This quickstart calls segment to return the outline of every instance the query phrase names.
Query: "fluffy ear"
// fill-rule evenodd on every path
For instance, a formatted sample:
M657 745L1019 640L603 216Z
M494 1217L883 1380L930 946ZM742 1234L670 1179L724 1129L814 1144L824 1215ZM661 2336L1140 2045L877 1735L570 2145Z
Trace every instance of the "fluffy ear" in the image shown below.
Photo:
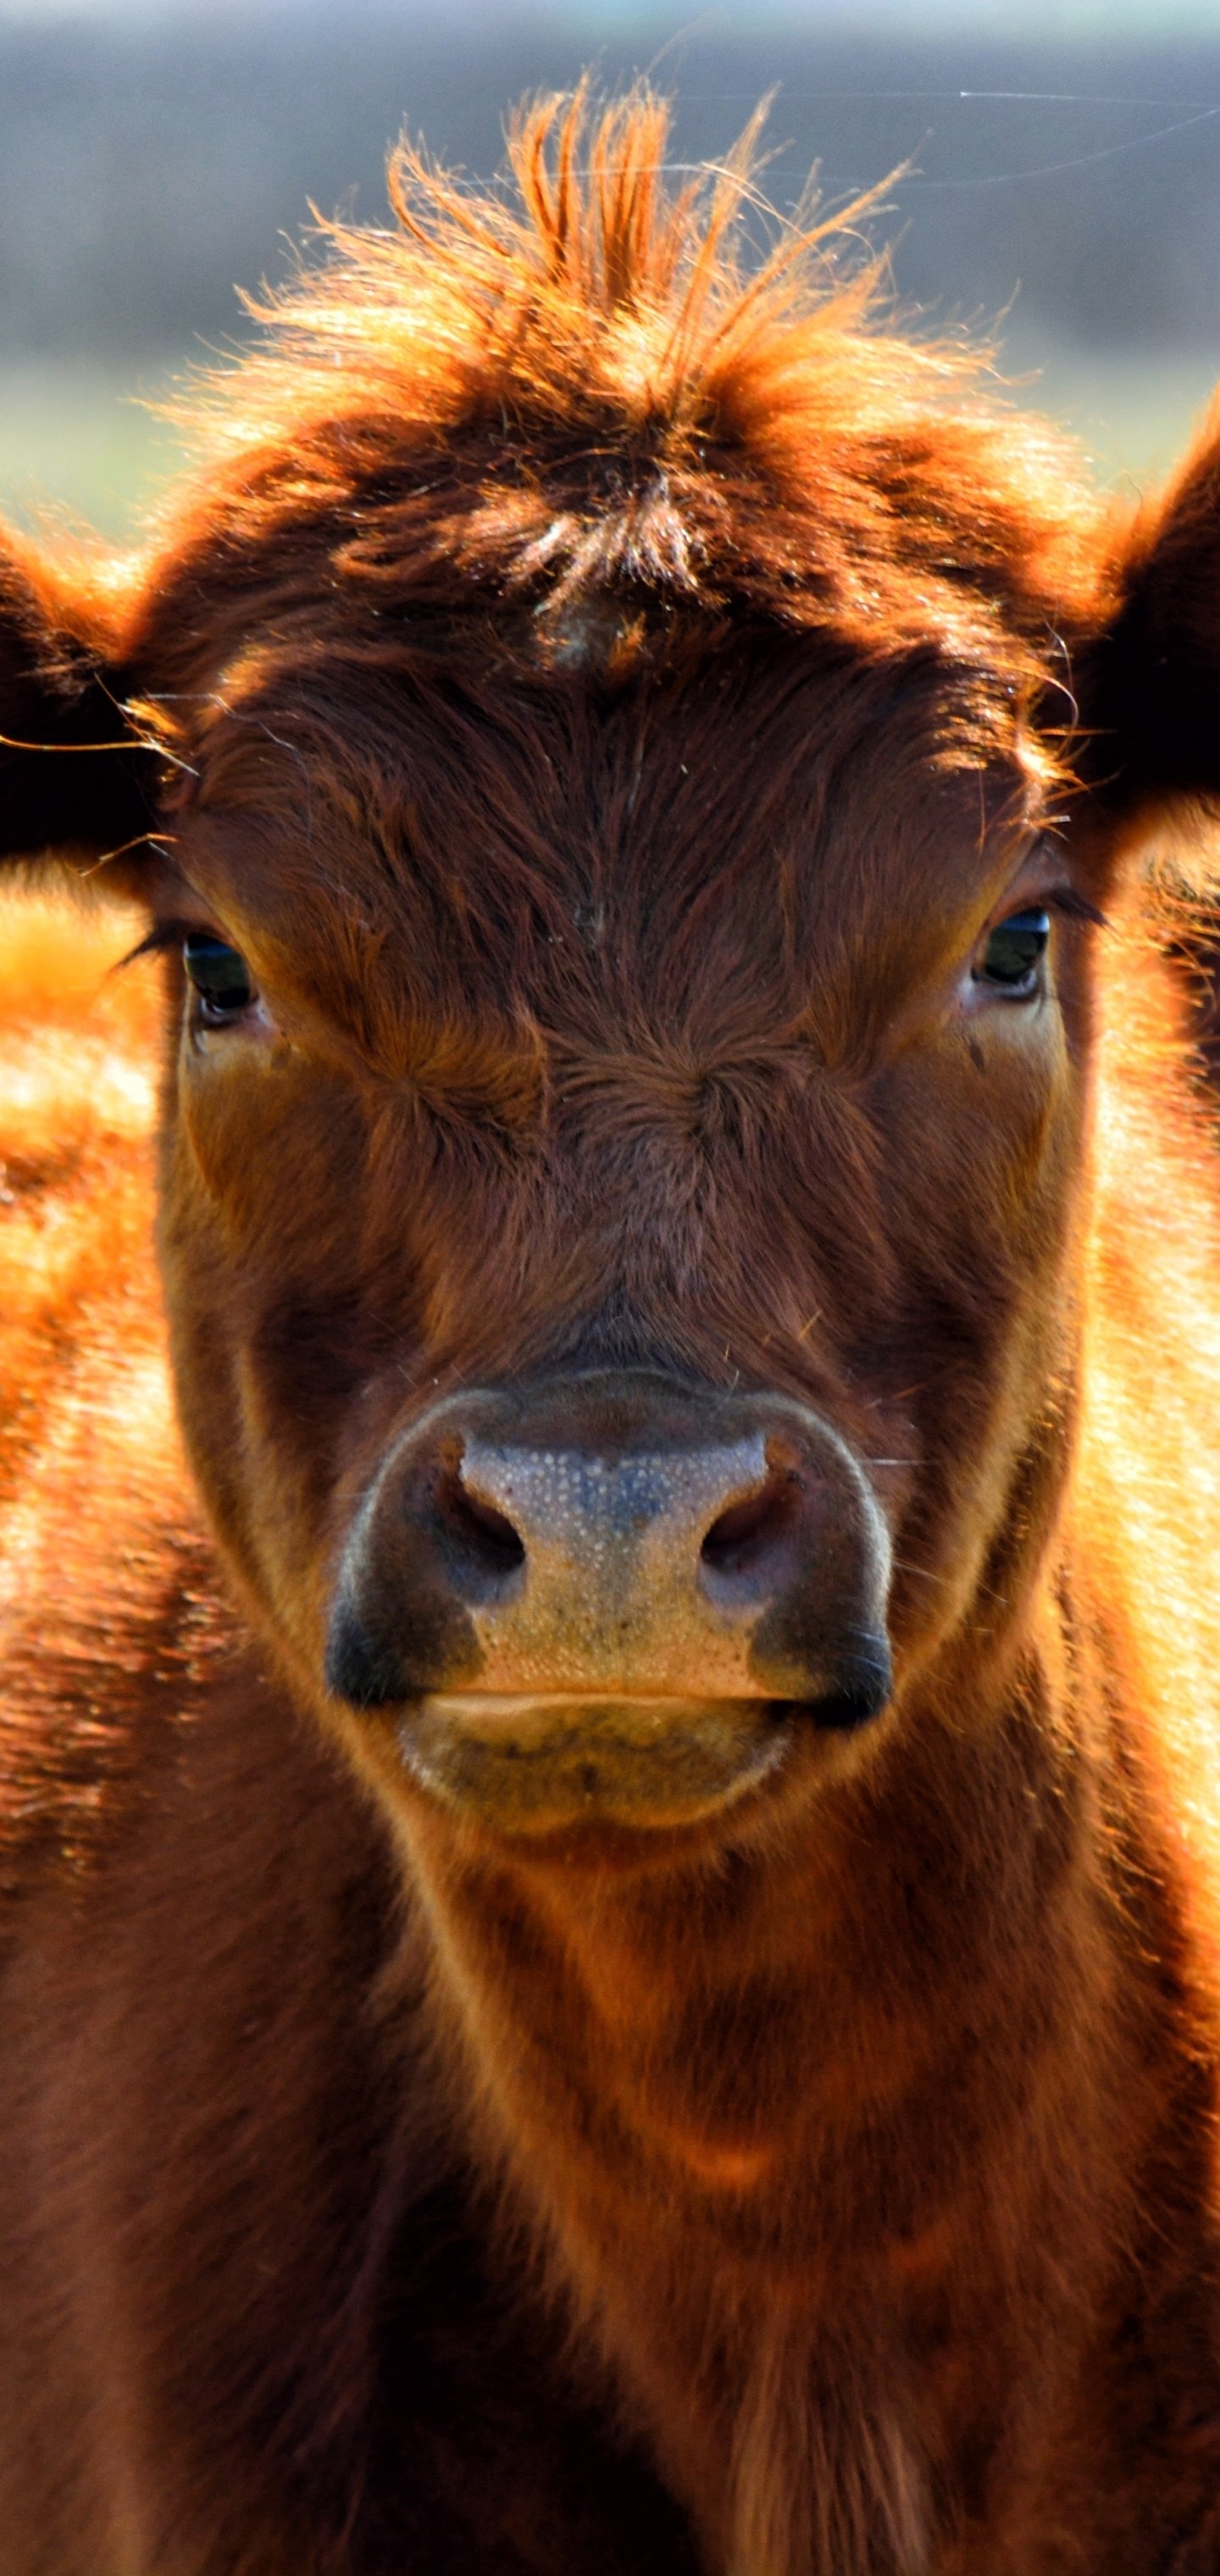
M1133 817L1177 799L1220 800L1220 402L1171 486L1140 510L1129 528L1116 568L1118 604L1110 626L1085 658L1080 675L1080 717L1091 741L1085 762L1101 800L1112 812Z
M103 612L82 574L78 583L54 571L31 547L0 526L0 862L62 854L80 867L138 843L154 826L158 760L124 715L124 675L106 665Z

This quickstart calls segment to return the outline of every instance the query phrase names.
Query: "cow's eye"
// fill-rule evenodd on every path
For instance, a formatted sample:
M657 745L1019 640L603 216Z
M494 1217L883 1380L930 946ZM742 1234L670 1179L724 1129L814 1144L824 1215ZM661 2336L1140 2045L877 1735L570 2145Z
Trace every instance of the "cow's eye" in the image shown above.
M198 996L200 1016L206 1026L227 1025L245 1014L257 996L246 962L230 944L205 933L189 933L183 942L183 960L186 973Z
M1041 968L1050 934L1049 914L1043 908L1031 908L1014 914L992 928L973 971L975 981L995 987L1011 998L1030 998L1041 989Z

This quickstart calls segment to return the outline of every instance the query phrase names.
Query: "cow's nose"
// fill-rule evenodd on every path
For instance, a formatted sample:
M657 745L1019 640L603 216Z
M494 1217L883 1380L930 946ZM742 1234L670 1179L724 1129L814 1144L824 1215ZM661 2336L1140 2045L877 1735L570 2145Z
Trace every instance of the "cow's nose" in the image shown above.
M788 1425L786 1436L757 1427L734 1440L631 1448L606 1456L586 1447L490 1440L473 1433L433 1482L433 1507L456 1596L471 1608L485 1657L484 1680L518 1687L533 1676L555 1686L630 1691L678 1687L738 1691L761 1682L747 1661L762 1614L801 1587L803 1569L824 1585L828 1510L824 1479ZM846 1693L866 1715L876 1702L876 1674ZM805 1664L783 1680L798 1693L810 1680Z
M357 1707L429 1699L521 1709L555 1705L661 1711L680 1703L797 1703L822 1725L851 1726L880 1711L891 1689L884 1616L890 1558L884 1521L861 1466L837 1432L805 1408L779 1396L732 1397L608 1371L532 1389L492 1390L436 1405L391 1452L356 1518L343 1559L332 1621L328 1673L332 1691Z

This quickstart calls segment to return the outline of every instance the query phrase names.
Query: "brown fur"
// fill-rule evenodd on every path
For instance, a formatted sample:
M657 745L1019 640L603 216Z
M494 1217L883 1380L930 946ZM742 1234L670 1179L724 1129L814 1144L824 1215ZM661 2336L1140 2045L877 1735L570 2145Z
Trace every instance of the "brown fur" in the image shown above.
M169 947L157 1224L184 1463L149 1252L155 967L101 984L101 961L140 933L42 900L6 924L0 1581L4 1682L0 1839L4 1902L0 2571L16 2576L905 2576L1201 2576L1220 2567L1217 1704L1220 1380L1214 1151L1138 851L1150 821L1214 792L1220 436L1207 430L1177 487L1134 520L1090 497L1048 434L986 399L967 356L887 334L816 232L747 274L731 251L738 178L662 199L663 111L642 97L606 114L540 109L517 132L521 206L473 199L400 156L395 234L345 230L268 319L267 344L199 405L205 460L134 568L51 564L13 543L0 615L0 817L15 857L68 850ZM337 1549L386 1446L439 1392L598 1362L786 1393L820 1409L867 1465L894 1538L894 1700L851 1740L818 1741L708 1824L499 1837L411 1785L386 1726L331 1697L322 1668ZM969 963L989 925L1051 883L1067 896L1046 1003L971 1014ZM181 925L219 929L247 955L273 1024L182 1041Z

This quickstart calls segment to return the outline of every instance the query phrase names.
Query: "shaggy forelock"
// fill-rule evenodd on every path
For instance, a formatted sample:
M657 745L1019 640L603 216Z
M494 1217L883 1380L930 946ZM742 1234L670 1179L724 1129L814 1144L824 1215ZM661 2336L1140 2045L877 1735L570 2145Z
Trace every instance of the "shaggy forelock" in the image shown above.
M324 258L303 264L285 291L254 306L262 345L187 395L184 415L202 463L193 494L176 493L145 611L182 687L211 685L256 622L290 654L319 647L320 622L352 652L380 656L405 619L440 642L457 620L465 653L481 627L507 648L611 674L728 615L828 637L839 649L882 659L932 649L960 667L986 664L996 685L1028 697L1057 666L1105 584L1097 511L1061 441L996 398L983 359L960 342L900 337L885 328L880 263L862 258L851 223L799 219L753 257L742 216L758 202L749 176L757 119L726 163L667 192L668 108L644 90L597 114L585 91L526 110L510 133L510 182L488 193L466 189L402 144L390 164L395 230L323 225Z

